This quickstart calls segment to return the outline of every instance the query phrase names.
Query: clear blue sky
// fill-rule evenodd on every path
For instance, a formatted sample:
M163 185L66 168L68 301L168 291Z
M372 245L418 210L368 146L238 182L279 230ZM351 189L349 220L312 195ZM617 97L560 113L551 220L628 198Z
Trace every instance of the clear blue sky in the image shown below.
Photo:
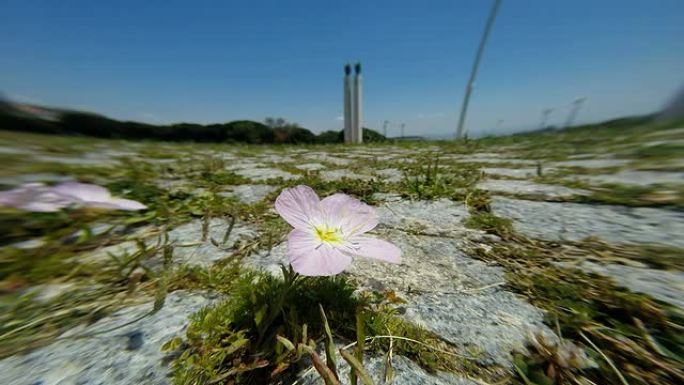
M471 64L491 2L486 0L406 1L253 0L249 1L64 1L0 0L0 90L5 96L29 102L91 110L116 118L154 122L220 122L238 119L262 120L267 116L280 116L316 131L341 128L342 66L347 61L361 60L364 66L365 126L380 129L385 118L394 123L405 122L407 134L441 134L453 132ZM538 126L542 108L555 108L549 123L561 124L566 118L570 101L579 95L589 98L578 120L589 121L657 110L684 82L684 0L595 1L504 0L482 64L469 112L468 127L472 135L489 131L502 119L501 129L511 131ZM397 123L390 128L390 134L398 133Z

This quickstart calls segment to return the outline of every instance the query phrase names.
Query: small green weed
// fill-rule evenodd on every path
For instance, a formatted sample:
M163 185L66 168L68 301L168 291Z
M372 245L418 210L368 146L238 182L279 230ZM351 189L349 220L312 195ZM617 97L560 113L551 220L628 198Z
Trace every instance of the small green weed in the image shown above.
M207 308L194 315L188 329L183 351L174 365L175 382L179 384L211 383L215 379L231 380L238 384L262 384L269 381L271 372L278 366L277 358L282 352L282 347L277 341L276 336L282 336L291 341L302 341L302 327L305 323L312 332L308 337L317 341L321 336L322 325L319 315L318 304L322 304L327 308L328 318L332 325L341 325L334 332L350 336L354 328L348 329L343 325L353 325L357 307L362 305L359 299L353 296L354 289L343 277L327 278L304 278L284 268L284 279L264 274L249 274L239 279L229 299L211 308ZM232 371L233 368L244 368L240 371Z
M412 199L434 199L442 197L452 199L458 199L462 198L464 189L472 186L482 177L481 172L475 169L451 169L449 174L445 172L446 168L440 166L438 157L431 157L429 156L417 162L413 169L406 170L404 174L404 179L400 185L401 191L404 195Z
M500 217L488 212L479 212L475 214L471 214L465 222L465 226L469 228L481 230L501 236L504 236L511 233L512 229L512 221L509 219Z

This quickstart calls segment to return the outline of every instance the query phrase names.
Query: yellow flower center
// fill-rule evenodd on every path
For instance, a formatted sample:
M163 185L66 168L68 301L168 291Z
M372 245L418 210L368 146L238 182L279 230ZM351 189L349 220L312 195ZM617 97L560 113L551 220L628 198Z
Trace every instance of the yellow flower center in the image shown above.
M323 242L333 243L342 241L341 235L338 229L331 228L327 226L314 226L315 233L319 240Z

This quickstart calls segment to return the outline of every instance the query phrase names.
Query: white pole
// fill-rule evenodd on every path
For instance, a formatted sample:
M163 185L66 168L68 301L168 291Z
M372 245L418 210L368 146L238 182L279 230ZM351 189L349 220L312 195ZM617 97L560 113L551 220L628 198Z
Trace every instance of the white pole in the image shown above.
M383 137L384 135L386 139L387 137L387 127L389 123L388 119L387 121L386 119L383 124Z
M547 123L549 115L550 115L553 110L552 108L550 108L542 110L542 114L541 118L540 129L544 129L547 127Z
M470 96L472 92L474 83L487 41L489 36L502 0L495 0L488 18L475 58L468 83L466 87L457 128L456 139L461 139L464 134L464 127Z
M352 86L350 74L351 74L351 67L349 63L344 66L345 77L344 75L344 86L343 84L344 91L343 96L344 112L344 143L352 143L352 124L353 126L352 117L352 99L351 88Z
M361 63L355 63L355 73L353 93L353 107L354 111L353 116L352 133L352 142L358 144L363 142L362 129L363 120L362 107L362 88L361 67Z
M565 128L572 126L578 113L586 99L585 97L580 97L575 99L572 103L572 107L565 124Z

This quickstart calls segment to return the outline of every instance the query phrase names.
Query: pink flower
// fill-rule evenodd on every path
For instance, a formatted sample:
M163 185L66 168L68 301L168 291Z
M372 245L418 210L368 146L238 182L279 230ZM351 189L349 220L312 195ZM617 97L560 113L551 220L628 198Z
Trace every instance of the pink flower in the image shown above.
M52 187L39 183L31 183L20 186L12 190L0 192L0 205L36 212L54 212L69 206L82 206L94 208L128 210L141 210L147 207L136 201L112 197L108 190L96 185L72 182L66 182Z
M54 187L53 191L59 195L73 199L75 203L79 203L87 207L107 209L115 209L131 211L141 210L146 208L146 206L136 201L125 199L112 197L109 191L105 188L96 185L72 182L65 182Z
M71 204L73 200L60 195L54 192L52 188L41 183L27 183L11 190L0 192L0 206L12 207L28 211L37 212L54 212Z
M294 228L288 236L288 256L293 269L300 274L310 276L328 276L340 273L351 264L353 255L394 263L401 263L401 250L391 243L362 235L378 225L378 215L372 207L356 199L344 194L334 194L321 200L309 186L298 186L283 190L276 200L275 207L278 213Z

